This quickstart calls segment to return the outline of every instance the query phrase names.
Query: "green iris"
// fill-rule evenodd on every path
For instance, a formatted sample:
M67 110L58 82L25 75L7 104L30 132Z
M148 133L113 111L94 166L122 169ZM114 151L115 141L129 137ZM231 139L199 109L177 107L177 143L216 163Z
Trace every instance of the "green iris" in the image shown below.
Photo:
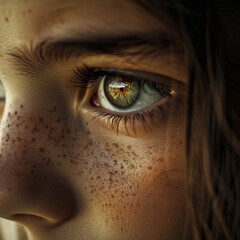
M112 104L116 107L122 108L126 108L130 107L135 104L139 97L141 88L140 87L139 81L135 80L118 77L108 77L105 79L104 86L104 90L107 98L110 102Z

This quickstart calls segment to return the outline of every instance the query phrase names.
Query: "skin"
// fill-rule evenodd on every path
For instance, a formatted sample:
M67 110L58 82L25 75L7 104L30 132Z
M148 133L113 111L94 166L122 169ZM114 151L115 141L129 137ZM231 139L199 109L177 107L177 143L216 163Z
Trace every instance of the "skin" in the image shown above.
M91 104L91 99L94 94L94 89L88 89L80 103L76 97L83 89L76 88L70 80L75 67L86 65L101 68L125 69L166 76L185 86L187 80L186 69L181 51L152 57L126 59L125 57L112 54L95 54L78 57L62 63L57 63L45 70L32 74L20 74L17 67L8 54L23 45L29 48L43 39L57 40L66 37L75 38L73 31L83 36L93 36L98 34L114 36L123 33L133 34L166 30L174 36L178 33L163 13L163 20L157 20L129 1L82 1L69 0L67 4L63 1L45 0L26 1L0 0L0 78L4 86L7 97L1 124L0 187L0 216L24 224L31 239L37 240L90 239L142 240L149 239L179 240L183 234L186 216L185 199L185 158L184 153L185 106L186 92L172 84L176 95L164 103L161 112L157 111L152 120L147 120L148 129L140 122L135 122L135 129L129 122L126 128L121 121L118 130L101 116L94 118L100 110Z

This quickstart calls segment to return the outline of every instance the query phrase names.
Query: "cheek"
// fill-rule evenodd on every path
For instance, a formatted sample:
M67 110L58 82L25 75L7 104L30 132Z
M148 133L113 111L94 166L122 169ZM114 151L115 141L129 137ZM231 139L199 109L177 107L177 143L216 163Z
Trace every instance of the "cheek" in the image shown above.
M121 232L127 232L133 228L138 232L144 227L150 232L158 231L158 225L164 223L165 229L172 225L177 218L172 216L180 209L183 209L184 193L184 138L179 127L174 128L156 135L149 135L149 139L145 138L141 139L118 135L111 133L107 134L104 129L98 128L93 124L86 123L87 134L83 148L78 147L79 155L81 150L81 160L76 162L75 173L80 180L78 182L84 183L84 194L86 197L87 205L94 216L100 219L103 224L110 225L112 229Z

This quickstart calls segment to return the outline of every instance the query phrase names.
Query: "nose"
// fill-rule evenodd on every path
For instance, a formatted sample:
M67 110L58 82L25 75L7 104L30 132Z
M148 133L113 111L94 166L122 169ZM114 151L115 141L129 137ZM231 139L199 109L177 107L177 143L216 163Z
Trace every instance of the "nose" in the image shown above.
M62 223L73 216L76 210L75 198L74 191L68 176L64 172L56 163L54 146L54 140L50 141L46 141L46 137L50 130L46 128L45 120L36 116L30 116L24 112L23 105L18 109L13 109L5 114L1 124L0 147L0 217L20 222L27 225L34 220L46 223L52 225L57 225ZM52 133L52 139L54 139L54 133Z

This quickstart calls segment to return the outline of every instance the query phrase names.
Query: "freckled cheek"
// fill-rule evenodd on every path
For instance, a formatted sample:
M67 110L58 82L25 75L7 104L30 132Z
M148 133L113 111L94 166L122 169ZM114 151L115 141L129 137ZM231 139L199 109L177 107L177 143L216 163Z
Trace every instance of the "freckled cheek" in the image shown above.
M107 215L111 214L111 218L119 221L125 217L124 215L132 213L138 208L142 201L140 198L146 197L149 193L160 194L164 191L167 184L166 165L166 160L164 157L164 148L159 147L159 142L151 142L148 146L145 140L134 139L123 136L118 137L110 135L104 138L104 134L99 130L93 134L89 131L83 148L79 146L79 148L84 149L81 160L75 170L74 170L84 183L84 192L93 208L98 208Z
M131 229L135 231L142 231L143 226L147 228L151 233L154 228L159 229L155 226L161 223L165 226L163 221L175 221L171 219L178 208L183 209L181 195L183 192L182 183L179 183L176 190L176 184L172 184L170 180L172 175L167 173L167 161L169 160L164 158L163 151L154 143L147 145L145 141L123 138L98 138L95 134L95 138L89 138L89 144L86 143L84 165L75 169L84 186L84 193L89 211L93 213L95 219L99 218L103 224L110 226L111 231L127 232ZM178 202L174 201L178 197Z

